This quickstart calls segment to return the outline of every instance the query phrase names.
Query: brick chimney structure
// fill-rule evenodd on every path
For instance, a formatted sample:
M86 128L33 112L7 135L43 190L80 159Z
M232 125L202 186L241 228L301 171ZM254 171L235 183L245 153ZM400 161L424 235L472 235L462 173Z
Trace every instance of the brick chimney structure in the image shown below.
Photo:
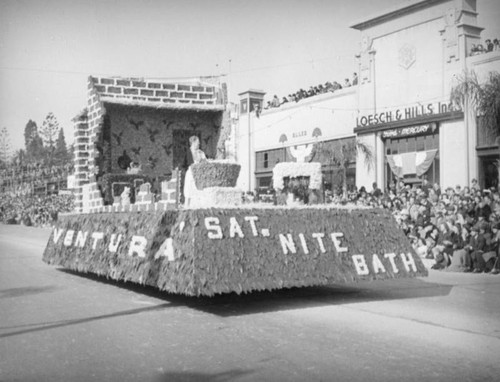
M103 187L103 179L110 176L117 177L127 175L126 164L131 163L137 166L144 181L155 180L159 182L172 178L174 169L184 172L192 161L188 143L189 136L197 135L208 158L220 158L220 147L224 147L224 143L219 140L229 135L224 133L231 128L227 115L227 97L224 84L219 82L219 77L201 78L176 83L160 80L114 77L92 77L88 78L87 109L74 118L75 128L75 169L77 182L76 207L77 212L95 212L102 211L104 206L111 203L118 193L112 185L107 188ZM137 193L140 186L137 182Z

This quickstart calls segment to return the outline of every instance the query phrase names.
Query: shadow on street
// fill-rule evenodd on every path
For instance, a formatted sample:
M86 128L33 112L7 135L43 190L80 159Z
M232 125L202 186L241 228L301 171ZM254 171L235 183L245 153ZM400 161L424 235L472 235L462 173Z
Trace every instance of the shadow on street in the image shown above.
M179 382L186 381L195 382L199 381L208 382L218 382L233 381L239 378L253 373L253 371L244 370L238 369L230 370L218 373L214 373L184 372L166 372L153 379L154 382L169 382L174 381Z
M0 299L9 298L13 298L44 293L51 292L56 290L59 288L56 286L45 286L41 287L29 286L28 287L12 288L8 289L0 290Z
M38 323L29 325L19 326L16 328L24 327L24 329L14 331L6 333L0 334L0 339L29 333L36 332L63 327L81 324L106 319L130 315L159 310L176 306L174 303L163 303L155 306L121 311L113 313L78 319L65 320L42 323ZM0 327L0 329L12 329L17 327Z
M233 293L216 295L211 297L202 296L198 297L179 295L161 291L153 287L127 282L111 280L104 277L92 274L85 274L60 268L59 271L98 282L108 284L140 294L170 302L176 306L183 306L224 317L245 315L332 305L360 303L365 302L444 296L448 295L453 287L452 285L433 283L418 279L402 279L382 280L352 284L334 284L326 286L294 288L269 291L259 291L240 295Z

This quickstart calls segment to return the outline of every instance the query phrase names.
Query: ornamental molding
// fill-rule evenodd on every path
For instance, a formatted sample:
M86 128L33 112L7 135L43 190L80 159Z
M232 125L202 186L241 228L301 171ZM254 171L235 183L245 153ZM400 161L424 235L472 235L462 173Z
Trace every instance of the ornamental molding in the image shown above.
M405 69L407 70L408 69L413 65L416 60L416 49L414 45L413 44L405 43L400 47L398 56L399 58L399 65Z

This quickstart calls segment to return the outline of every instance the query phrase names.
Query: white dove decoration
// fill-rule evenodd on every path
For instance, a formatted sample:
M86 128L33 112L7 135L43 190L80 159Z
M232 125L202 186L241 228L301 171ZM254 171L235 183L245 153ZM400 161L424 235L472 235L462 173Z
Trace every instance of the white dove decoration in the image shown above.
M303 163L305 162L305 158L311 154L313 148L313 144L304 144L306 145L301 145L290 147L290 152L293 157L296 158L297 162Z

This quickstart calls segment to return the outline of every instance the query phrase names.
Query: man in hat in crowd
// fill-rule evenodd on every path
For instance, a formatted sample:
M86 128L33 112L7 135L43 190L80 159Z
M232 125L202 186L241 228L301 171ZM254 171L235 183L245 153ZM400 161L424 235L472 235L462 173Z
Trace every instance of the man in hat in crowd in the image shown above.
M491 205L490 207L491 201L491 199L488 193L484 195L479 204L479 208L478 213L483 216L485 220L489 220L489 217L492 212Z
M470 272L471 264L470 257L468 251L464 247L466 246L469 236L470 225L466 224L462 225L455 226L456 228L461 227L458 229L459 235L459 239L455 245L451 259L451 263L447 270L453 272Z
M472 265L472 271L475 273L480 273L484 271L484 261L482 255L485 251L486 247L486 241L485 234L486 228L482 221L482 223L476 223L471 229L471 235L466 250L468 250L471 259Z
M372 185L372 189L371 194L374 198L378 198L382 196L382 192L375 181L374 183L373 181Z
M500 195L498 191L496 191L491 194L492 199L490 205L491 208L493 213L500 214Z
M422 190L425 194L428 194L430 189L432 189L432 186L428 181L427 177L424 176L422 180L421 188Z
M444 216L444 211L440 209L435 209L434 212L434 216L431 220L432 223L436 226L440 226L441 224L446 222L446 218Z
M455 190L451 187L447 187L445 191L448 199L450 201L452 200L454 195L455 195Z
M480 189L479 188L478 181L476 179L472 179L471 183L471 187L470 187L472 191L476 191Z
M483 259L485 263L484 272L491 272L492 274L496 274L500 273L499 255L500 237L500 223L497 222L491 226L492 233L488 236L486 242L488 251L483 254Z
M413 221L416 221L419 213L419 209L420 205L418 204L416 199L414 195L412 194L409 199L408 205L408 209L410 216Z

